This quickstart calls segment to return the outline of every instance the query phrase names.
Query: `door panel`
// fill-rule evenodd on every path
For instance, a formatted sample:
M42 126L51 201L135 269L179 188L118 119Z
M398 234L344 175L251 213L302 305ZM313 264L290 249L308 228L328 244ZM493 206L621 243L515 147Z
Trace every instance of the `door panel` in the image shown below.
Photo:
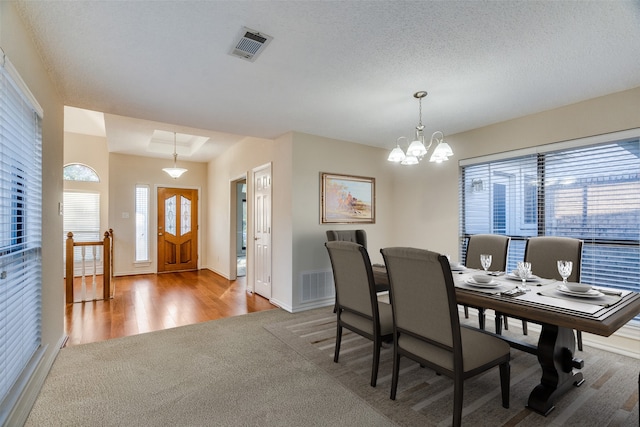
M267 298L271 298L271 168L270 166L254 171L254 204L255 208L254 225L255 234L254 239L255 267L255 280L254 291L258 294Z
M197 269L197 233L198 227L197 204L198 191L193 189L158 188L158 272L193 270Z

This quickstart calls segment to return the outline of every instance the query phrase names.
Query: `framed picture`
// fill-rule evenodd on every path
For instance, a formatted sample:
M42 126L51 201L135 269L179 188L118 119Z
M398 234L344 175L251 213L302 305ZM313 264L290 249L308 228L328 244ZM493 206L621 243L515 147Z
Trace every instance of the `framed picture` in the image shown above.
M320 205L321 213L321 223L341 224L360 223L375 223L375 178L333 174L327 173L321 173L321 201Z

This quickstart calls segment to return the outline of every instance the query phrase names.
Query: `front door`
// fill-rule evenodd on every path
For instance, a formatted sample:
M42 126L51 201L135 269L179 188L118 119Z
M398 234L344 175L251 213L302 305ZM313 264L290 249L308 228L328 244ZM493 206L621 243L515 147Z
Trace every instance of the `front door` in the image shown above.
M198 219L197 211L198 201L198 192L194 189L164 188L159 187L158 195L158 272L165 272L191 270L197 269L198 249L197 243Z

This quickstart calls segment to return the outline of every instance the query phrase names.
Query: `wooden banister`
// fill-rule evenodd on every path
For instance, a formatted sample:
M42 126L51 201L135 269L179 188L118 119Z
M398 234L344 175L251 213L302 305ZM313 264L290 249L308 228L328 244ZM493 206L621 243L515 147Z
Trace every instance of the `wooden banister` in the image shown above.
M74 303L74 290L73 286L74 278L74 249L76 246L83 247L90 247L103 246L103 294L102 299L106 300L111 298L111 284L113 276L113 247L112 243L114 230L110 229L104 233L104 238L102 241L86 242L74 242L72 232L67 232L66 249L66 278L65 282L66 288L66 303ZM84 280L85 272L83 268L82 274L84 287ZM95 279L95 266L94 268L94 281Z

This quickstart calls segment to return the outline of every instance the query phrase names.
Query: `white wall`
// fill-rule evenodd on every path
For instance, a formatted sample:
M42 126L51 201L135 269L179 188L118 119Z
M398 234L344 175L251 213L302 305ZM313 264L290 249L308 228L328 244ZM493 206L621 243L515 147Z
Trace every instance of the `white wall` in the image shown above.
M171 165L171 159L160 159L112 153L109 156L109 221L108 228L114 229L114 275L125 275L151 273L157 272L157 236L157 187L190 188L199 189L199 267L207 257L207 245L202 243L207 234L208 222L207 164L178 160L178 165L189 170L177 180L170 177L161 169ZM149 263L135 263L135 187L138 183L148 185L150 189L150 222L149 226L150 252L151 259Z
M42 298L42 345L45 350L43 361L31 377L24 394L11 415L7 425L22 425L28 414L64 338L64 298L62 244L61 239L63 231L62 216L58 215L58 204L63 202L63 184L62 177L63 155L63 106L35 47L20 18L14 9L13 2L1 1L0 6L0 46L13 64L43 109L44 115L42 126L43 154L43 184L42 265L43 275Z
M80 163L88 166L95 170L101 182L64 181L64 191L96 192L100 192L100 239L102 239L104 232L108 231L109 220L108 216L109 199L108 195L109 183L109 156L106 137L101 137L64 132L64 153L63 160L65 165L72 163Z

